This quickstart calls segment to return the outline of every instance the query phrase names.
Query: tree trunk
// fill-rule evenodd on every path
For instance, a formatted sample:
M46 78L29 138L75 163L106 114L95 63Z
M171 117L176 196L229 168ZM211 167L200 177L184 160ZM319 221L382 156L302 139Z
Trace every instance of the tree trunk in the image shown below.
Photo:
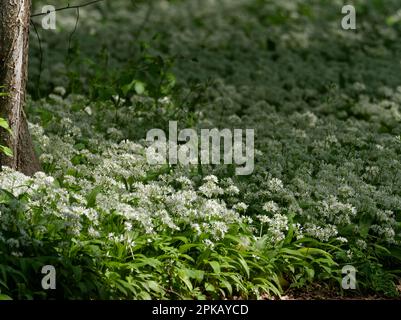
M30 19L31 0L0 0L0 85L4 87L4 91L9 94L4 97L0 97L0 116L8 120L13 133L11 135L1 132L2 143L6 145L13 151L13 157L8 157L4 155L0 154L0 164L8 166L26 174L31 175L40 170L40 166L34 151L31 138L28 129L26 117L24 110L28 60L29 29Z

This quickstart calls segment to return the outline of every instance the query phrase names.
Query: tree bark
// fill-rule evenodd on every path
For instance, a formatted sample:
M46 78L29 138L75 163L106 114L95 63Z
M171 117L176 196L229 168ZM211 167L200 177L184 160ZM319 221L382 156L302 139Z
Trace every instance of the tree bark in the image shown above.
M26 117L24 110L26 84L27 78L29 35L31 0L0 0L0 85L5 87L3 90L9 94L4 97L0 97L0 116L7 119L12 130L12 135L1 132L1 141L13 151L13 157L8 157L4 155L0 155L0 164L8 166L25 174L31 175L40 170L40 165L35 154L31 138L28 129Z

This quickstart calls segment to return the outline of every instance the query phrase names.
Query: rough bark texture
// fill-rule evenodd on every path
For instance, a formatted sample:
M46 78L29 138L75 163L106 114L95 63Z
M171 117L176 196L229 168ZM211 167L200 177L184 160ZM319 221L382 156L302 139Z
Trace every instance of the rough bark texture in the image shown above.
M0 116L8 120L14 135L11 135L1 132L1 141L13 151L15 157L11 158L0 154L0 161L1 165L6 165L24 173L30 175L40 170L40 166L34 151L31 138L29 132L24 109L27 74L30 15L31 0L0 0L0 85L5 86L4 90L9 95L5 97L0 97Z

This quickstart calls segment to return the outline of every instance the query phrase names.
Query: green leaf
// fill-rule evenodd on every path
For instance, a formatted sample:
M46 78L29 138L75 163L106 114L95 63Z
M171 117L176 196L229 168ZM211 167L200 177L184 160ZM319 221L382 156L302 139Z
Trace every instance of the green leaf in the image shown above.
M5 282L1 280L0 281L0 285L5 288L8 289L9 289L6 282ZM6 271L2 270L4 274L4 272ZM4 278L4 275L3 276Z
M391 15L393 16L389 16L386 20L386 24L391 27L392 26L398 23L399 21L400 23L400 17L397 15Z
M216 288L210 283L206 283L205 286L205 290L209 292L216 292Z
M312 256L317 255L321 255L331 259L331 255L327 252L321 249L315 248L301 248L297 250L305 255L309 255Z
M378 244L374 244L375 250L376 248L377 253L379 253L389 256L391 256L391 251L388 249Z
M157 268L162 264L162 262L155 258L150 257L146 257L142 259L140 259L140 261L143 265L147 265L152 267L156 269Z
M134 79L131 83L124 85L121 89L124 95L126 95L134 89L137 94L141 95L145 93L146 87L144 83L138 80Z
M395 258L400 261L401 261L401 248L395 247L390 249L391 253L391 256Z
M181 245L179 248L179 252L182 253L184 253L188 251L193 248L199 247L199 244L195 244L189 243L187 244Z
M242 258L240 258L239 261L247 275L248 279L250 276L250 270L248 265L244 259Z
M191 270L191 275L190 277L200 282L203 280L205 272L201 270Z
M227 280L223 279L221 281L221 286L227 288L228 291L231 296L233 292L233 290L231 285Z
M137 94L141 95L142 94L145 92L145 87L144 83L143 83L140 81L135 81L134 87Z
M5 129L6 130L11 134L11 132L12 132L10 127L9 126L8 122L3 118L0 117L0 127Z
M147 282L147 283L149 287L149 288L155 292L157 292L162 293L163 291L159 285L156 281L151 280Z
M0 294L0 301L10 300L14 300L12 298L7 295L3 294Z
M176 236L172 238L174 239L172 240L179 240L183 242L184 244L188 243L189 239L184 236Z
M96 199L97 195L101 192L102 188L99 186L97 187L95 187L86 197L87 203L87 207L89 208L93 208L96 204Z
M192 292L193 288L193 287L188 275L188 270L184 269L180 269L178 272L178 275L179 277Z
M74 145L74 148L79 151L80 151L86 148L85 144L81 143L76 143L78 144Z
M215 261L210 261L209 263L212 268L214 272L214 273L219 274L221 271L219 262Z
M13 157L13 153L11 149L5 146L0 145L0 152L4 153L5 155L9 157Z
M359 223L359 228L361 237L365 239L367 238L370 228L374 220L372 216L368 214L365 214L360 218Z
M129 92L131 91L132 87L132 83L125 85L121 88L121 89L124 95L126 96L128 93Z
M312 279L314 278L315 273L314 269L307 267L305 269L309 278Z

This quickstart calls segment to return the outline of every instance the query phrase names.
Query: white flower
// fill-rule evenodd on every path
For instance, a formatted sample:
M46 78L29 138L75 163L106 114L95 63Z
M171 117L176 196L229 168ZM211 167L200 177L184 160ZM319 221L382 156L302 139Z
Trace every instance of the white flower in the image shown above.
M305 233L306 233L322 241L327 241L331 238L336 237L338 232L337 229L334 225L329 225L325 227L318 226L314 224L308 223L306 224L305 225Z
M87 114L91 116L92 114L92 109L88 106L84 108L84 110Z
M66 89L63 87L59 86L54 88L54 93L59 94L57 95L64 96L66 93Z
M88 229L88 234L92 237L96 238L100 237L100 233L91 226Z
M171 103L171 99L167 96L164 97L159 99L159 103L164 104L164 105L169 104Z
M361 239L358 239L356 242L356 246L363 250L367 248L367 245L365 241Z
M203 193L206 197L211 198L211 197L220 195L224 193L224 190L217 185L215 181L211 179L209 180L204 179L207 181L207 182L202 185L199 189L199 191Z
M192 185L192 181L186 177L184 176L180 176L182 177L177 178L177 182L181 183L184 186L191 187Z
M211 175L204 177L204 179L203 180L207 182L211 182L215 184L219 183L218 182L218 178L217 177L213 175Z
M268 216L264 215L258 215L257 218L261 221L259 222L264 223L266 224L270 222L270 218Z
M215 245L210 239L204 239L203 242L207 247L213 248Z
M272 178L272 179L268 181L268 186L270 191L275 192L281 191L283 188L283 184L281 180L277 178Z
M224 191L228 194L233 196L234 195L238 195L240 191L241 190L237 189L239 188L233 185L230 186Z
M246 203L240 202L236 204L233 207L233 209L237 211L242 212L246 211L248 207L248 205L244 204Z
M279 211L279 206L273 201L268 201L270 202L265 203L263 207L263 211L264 210L267 212L271 213L275 213Z
M53 162L54 160L54 159L53 155L45 153L44 153L39 156L39 158L40 162L44 163L48 163L49 164Z
M127 231L131 231L132 229L132 223L127 221L124 223L125 230Z
M342 237L337 237L336 239L341 242L343 243L347 243L348 241L346 238Z

